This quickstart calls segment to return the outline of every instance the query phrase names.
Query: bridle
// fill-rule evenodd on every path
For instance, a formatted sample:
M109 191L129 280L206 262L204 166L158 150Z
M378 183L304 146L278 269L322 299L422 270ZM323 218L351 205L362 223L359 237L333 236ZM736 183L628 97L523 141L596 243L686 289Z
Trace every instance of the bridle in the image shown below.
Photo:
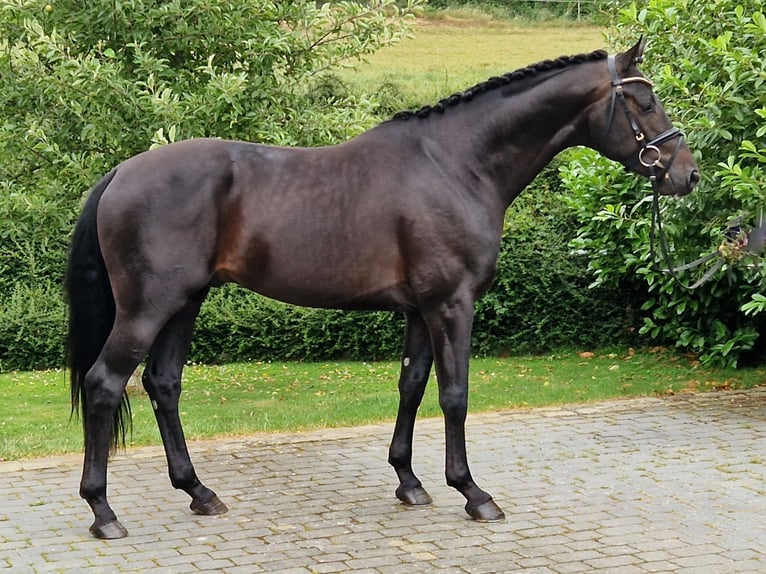
M627 169L633 172L639 163L649 170L649 178L656 190L659 180L666 176L680 149L683 139L683 135L679 129L672 126L657 136L648 141L635 115L630 109L625 98L623 86L630 83L642 83L652 87L653 85L648 79L641 76L633 76L620 78L617 72L615 56L609 55L607 63L611 79L611 101L608 118L603 138L604 143L612 127L617 103L618 101L631 127L638 146L635 155L622 163ZM662 154L658 146L671 139L677 139L677 144L667 163L662 162Z
M667 238L663 231L659 198L659 182L666 177L683 143L683 135L677 127L671 127L652 139L648 141L635 115L630 109L625 98L623 86L629 83L642 83L652 88L652 82L641 76L635 76L620 78L617 72L615 56L609 56L607 62L611 80L612 91L608 119L602 140L605 143L614 122L615 111L618 101L630 125L637 143L637 149L634 155L622 163L628 171L635 171L638 163L647 169L653 190L652 213L649 237L650 243L649 257L653 268L659 272L670 274L676 284L686 290L694 290L711 279L727 261L721 246L715 251L687 264L674 266L670 258ZM762 223L746 235L744 242L730 241L729 244L743 252L757 254L763 251L766 240L766 225ZM690 285L686 284L679 279L678 273L696 268L711 261L715 262L697 281ZM658 147L671 139L677 139L676 145L667 162L663 162L662 153ZM655 234L659 239L660 249L666 268L662 270L657 263L655 246L656 240ZM750 236L756 236L760 245L747 247ZM739 229L737 222L732 222L727 229L727 234L731 231ZM640 57L635 63L640 63Z
M635 115L630 109L625 98L623 86L629 83L642 83L652 87L653 85L646 77L638 76L620 78L617 72L615 56L609 55L607 61L608 69L610 74L612 91L608 119L602 141L606 141L613 124L617 102L619 102L633 132L637 146L637 152L623 163L626 170L635 171L638 163L647 169L653 190L652 215L650 230L650 259L654 268L671 276L678 285L687 290L694 290L711 278L717 268L712 269L692 285L686 285L679 278L677 273L696 267L712 259L717 253L708 255L688 264L674 267L670 259L668 242L662 228L659 199L659 182L666 177L679 151L683 141L683 135L679 129L673 126L648 141ZM676 145L667 162L663 162L662 153L659 148L661 144L672 139L677 139ZM660 269L656 262L655 251L655 228L659 237L660 250L667 269ZM641 63L639 58L635 63Z

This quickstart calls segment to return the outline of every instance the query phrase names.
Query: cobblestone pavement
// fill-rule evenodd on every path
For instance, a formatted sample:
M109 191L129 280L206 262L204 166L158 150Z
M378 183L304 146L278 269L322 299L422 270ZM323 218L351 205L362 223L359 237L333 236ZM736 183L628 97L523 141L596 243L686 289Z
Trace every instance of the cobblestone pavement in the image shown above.
M432 507L414 510L400 506L392 495L397 480L385 461L392 424L304 433L261 435L190 445L199 475L230 506L230 513L217 517L196 516L189 511L187 495L170 487L161 449L133 449L115 458L110 467L110 500L130 536L113 542L89 537L90 509L77 495L81 459L77 456L0 463L0 569L12 572L136 572L183 573L204 572L294 574L345 572L380 574L440 572L464 574L512 572L569 574L581 572L766 573L766 388L659 399L640 399L469 416L469 454L474 475L506 511L507 521L491 524L474 523L463 513L463 497L443 484L443 427L441 419L420 420L416 429L415 467L434 500Z

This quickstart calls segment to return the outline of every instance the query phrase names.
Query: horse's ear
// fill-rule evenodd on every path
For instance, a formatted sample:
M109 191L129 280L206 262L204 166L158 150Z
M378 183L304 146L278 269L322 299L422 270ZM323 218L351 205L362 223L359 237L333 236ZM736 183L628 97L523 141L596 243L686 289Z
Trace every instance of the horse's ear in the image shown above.
M636 44L631 48L622 54L620 56L620 62L622 66L622 71L626 73L630 70L630 68L635 66L643 61L643 55L646 44L646 41L642 35Z

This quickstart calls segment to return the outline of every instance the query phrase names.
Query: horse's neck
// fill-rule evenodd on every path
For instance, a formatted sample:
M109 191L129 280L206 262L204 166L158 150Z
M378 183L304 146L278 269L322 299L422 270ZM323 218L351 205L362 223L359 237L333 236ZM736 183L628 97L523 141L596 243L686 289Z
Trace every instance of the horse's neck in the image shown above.
M505 97L498 90L447 111L433 126L434 130L443 134L442 140L453 138L449 145L452 157L461 161L474 172L481 173L487 181L491 181L506 207L544 168L559 152L568 147L587 143L587 130L579 119L587 104L585 95L588 90L583 88L573 89L572 85L577 79L575 70L564 71L521 92Z

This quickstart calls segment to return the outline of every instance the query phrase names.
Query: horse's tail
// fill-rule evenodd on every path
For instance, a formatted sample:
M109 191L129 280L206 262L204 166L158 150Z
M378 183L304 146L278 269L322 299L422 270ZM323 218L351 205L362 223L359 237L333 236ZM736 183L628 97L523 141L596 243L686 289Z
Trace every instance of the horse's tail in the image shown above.
M71 415L76 418L80 408L84 433L87 413L86 389L84 384L85 376L96 361L113 327L115 316L115 303L110 281L100 248L97 231L97 210L101 197L116 173L116 167L100 180L91 191L76 225L71 242L65 288L69 309L69 320L67 346L67 360L70 371ZM120 407L116 411L112 425L111 438L112 450L125 443L126 429L131 426L130 405L125 393Z

